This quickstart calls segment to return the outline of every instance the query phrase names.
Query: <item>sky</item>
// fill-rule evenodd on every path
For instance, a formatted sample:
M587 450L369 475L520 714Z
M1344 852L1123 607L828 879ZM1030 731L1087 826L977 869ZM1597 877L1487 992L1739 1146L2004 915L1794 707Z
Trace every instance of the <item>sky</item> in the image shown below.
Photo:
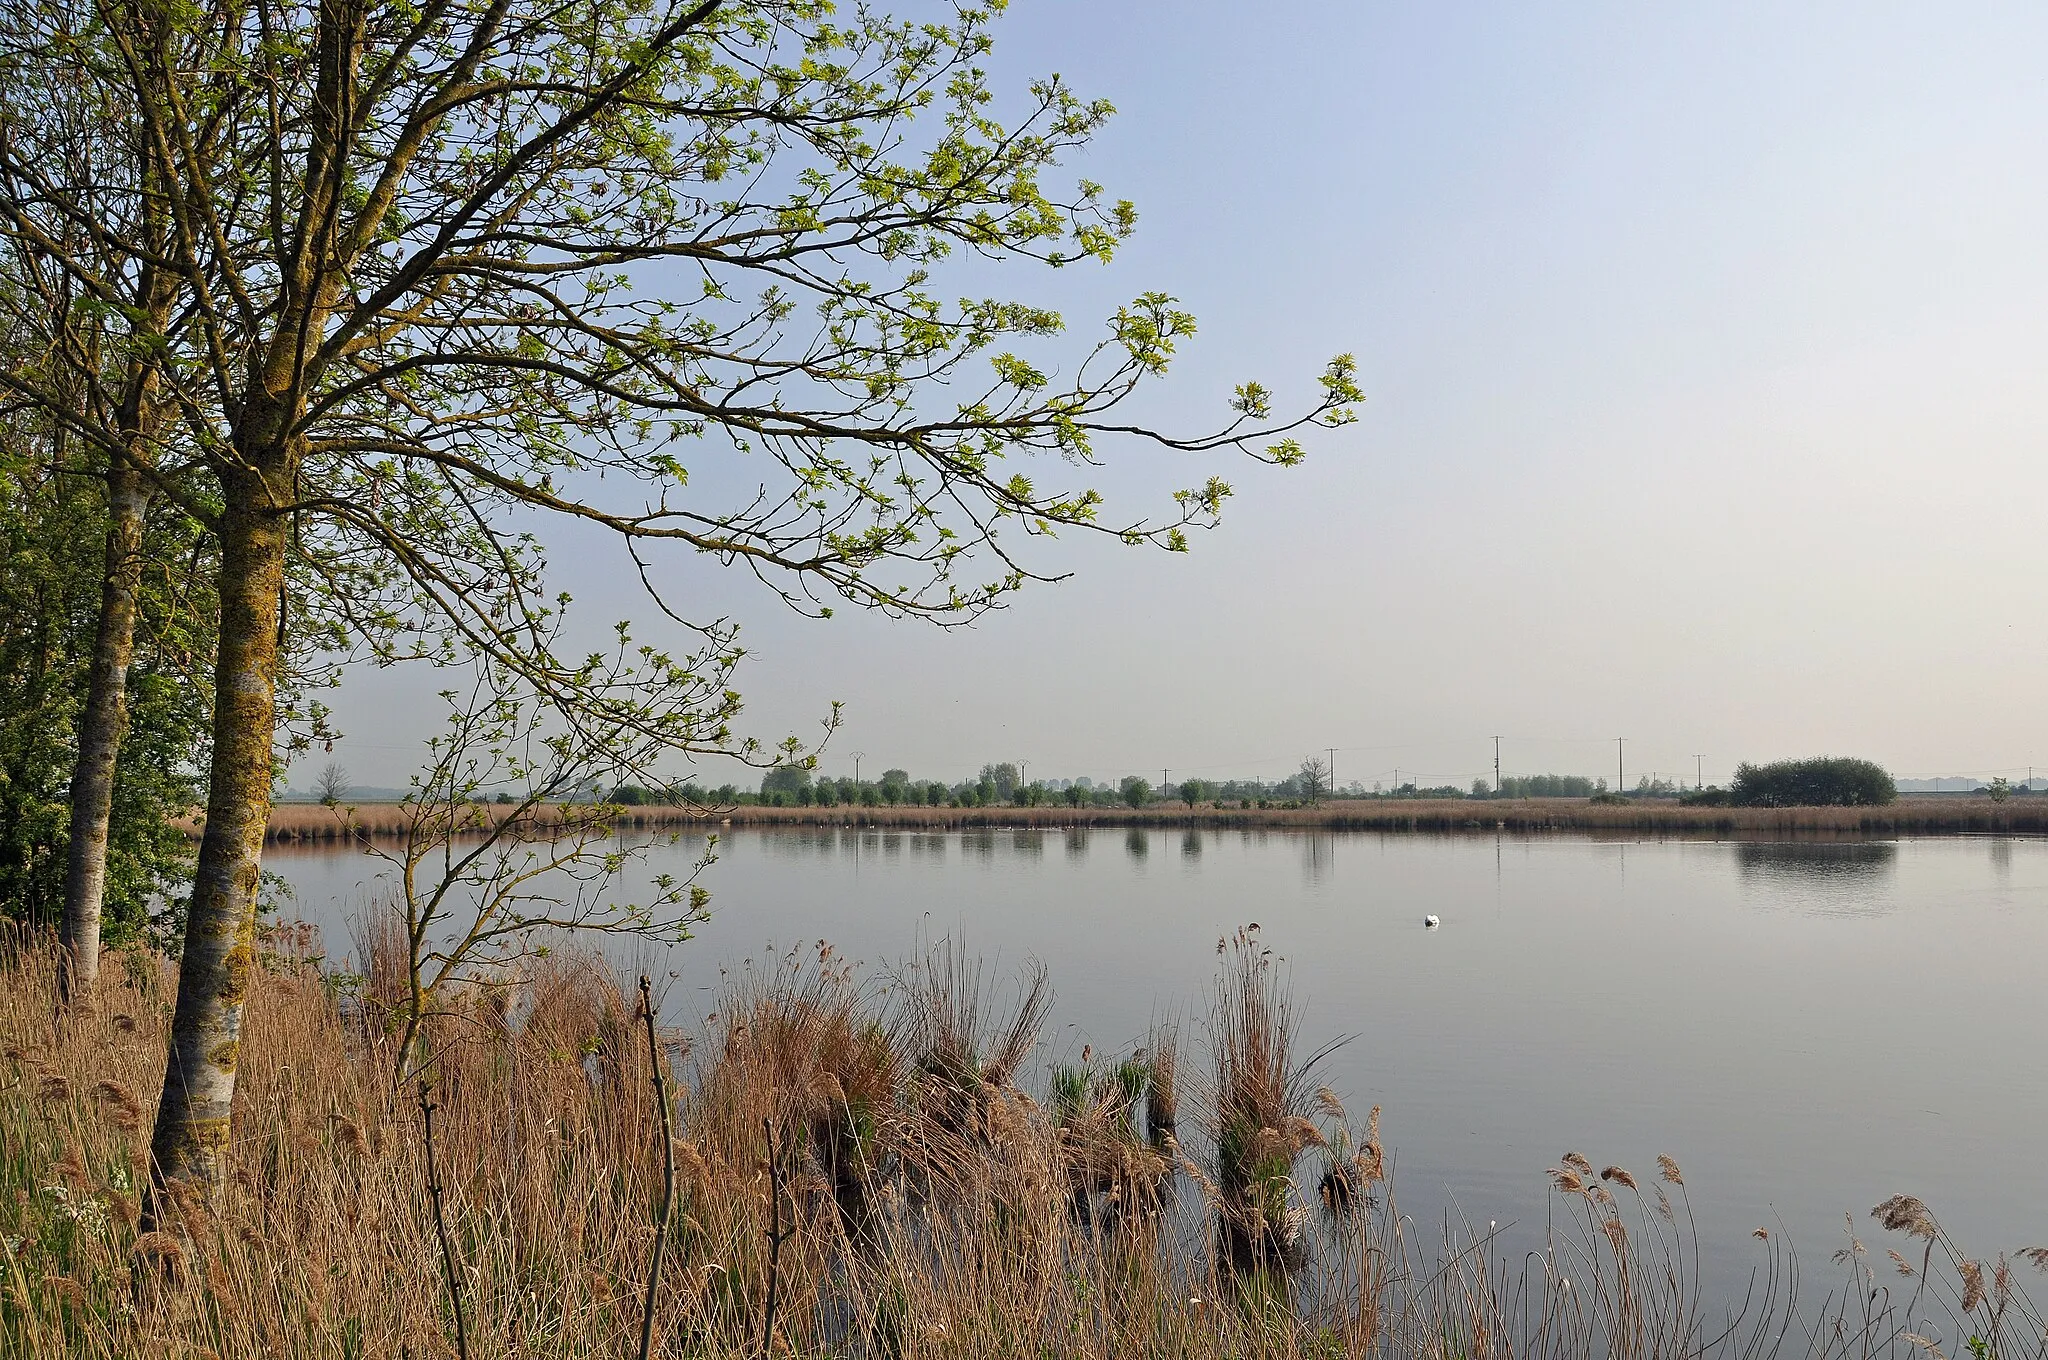
M1330 354L1353 352L1367 399L1354 426L1316 436L1298 469L1118 449L1092 484L1133 515L1213 472L1237 487L1222 526L1175 556L1065 538L1033 559L1070 575L961 630L840 613L829 622L791 616L763 587L700 563L678 563L665 584L689 608L743 625L745 731L812 736L832 700L846 706L820 767L957 779L991 760L1025 761L1030 776L1280 776L1333 747L1338 782L1490 778L1496 734L1505 771L1614 774L1618 736L1626 771L1726 780L1737 761L1827 753L1869 756L1902 775L2048 771L2048 709L2034 700L2048 664L2048 458L2048 84L2038 77L2048 11L2030 5L1425 5L1020 0L996 28L999 89L1054 71L1119 114L1071 170L1138 204L1139 231L1110 267L1002 270L990 285L1062 308L1076 360L1118 302L1155 288L1180 297L1202 329L1138 412L1183 429L1219 423L1232 384L1256 376L1299 405ZM402 784L434 719L435 676L402 670L352 673L335 699L341 760L360 784ZM603 540L552 533L558 580L589 610L664 631Z

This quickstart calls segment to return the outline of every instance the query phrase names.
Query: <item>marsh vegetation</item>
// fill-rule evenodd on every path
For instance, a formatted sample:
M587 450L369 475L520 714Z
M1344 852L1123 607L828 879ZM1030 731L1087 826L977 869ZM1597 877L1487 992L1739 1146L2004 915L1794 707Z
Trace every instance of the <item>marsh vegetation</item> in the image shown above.
M246 1094L218 1197L177 1194L158 1230L137 1234L155 1050L168 1019L165 961L138 950L120 956L97 1006L52 1018L58 959L48 944L17 939L0 978L9 1100L0 1104L7 1278L0 1329L9 1353L29 1355L632 1355L644 1332L654 1355L1693 1356L2040 1356L2048 1337L2020 1279L2048 1253L1973 1260L1909 1197L1878 1205L1877 1248L1851 1238L1836 1258L1840 1284L1810 1294L1792 1251L1766 1233L1748 1295L1731 1309L1707 1303L1683 1172L1672 1159L1638 1172L1568 1153L1550 1170L1552 1215L1541 1251L1509 1257L1489 1224L1418 1225L1399 1213L1374 1112L1360 1121L1316 1077L1280 967L1252 929L1218 942L1218 977L1206 1017L1157 1030L1142 1050L1032 1070L1052 997L1042 968L1002 974L946 944L898 969L866 975L823 945L732 973L717 1010L687 1031L653 1030L638 996L598 957L563 948L448 996L423 1027L432 1052L424 1091L393 1082L394 1020L408 1005L396 931L369 932L360 976L323 966L306 931L271 936L254 982ZM658 1090L673 1100L667 1139Z

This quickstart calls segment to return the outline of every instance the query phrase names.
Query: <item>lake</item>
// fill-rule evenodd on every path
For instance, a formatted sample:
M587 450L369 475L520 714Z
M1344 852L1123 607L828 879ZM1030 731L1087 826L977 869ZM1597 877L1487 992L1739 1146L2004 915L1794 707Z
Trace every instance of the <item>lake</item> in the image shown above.
M1822 1274L1850 1213L1865 1242L1881 1240L1868 1208L1897 1191L1924 1197L1965 1250L1980 1257L2048 1241L2048 1164L2035 1141L2048 1125L2042 974L2048 966L2048 842L1999 838L1805 843L1137 829L924 833L814 829L728 832L708 876L714 918L669 956L668 1020L681 1025L715 1010L719 968L821 940L877 966L909 956L921 941L955 936L1008 973L1029 956L1047 963L1058 994L1044 1062L1137 1047L1155 1017L1200 1018L1222 936L1251 921L1290 967L1305 1048L1355 1035L1319 1069L1359 1120L1379 1104L1400 1202L1428 1230L1449 1210L1473 1220L1541 1224L1549 1168L1568 1149L1651 1176L1660 1152L1682 1164L1710 1268L1740 1268L1756 1226L1784 1232ZM347 949L346 919L374 894L374 861L357 851L278 848L265 857L339 955ZM1189 1033L1183 1064L1203 1062L1199 1033Z

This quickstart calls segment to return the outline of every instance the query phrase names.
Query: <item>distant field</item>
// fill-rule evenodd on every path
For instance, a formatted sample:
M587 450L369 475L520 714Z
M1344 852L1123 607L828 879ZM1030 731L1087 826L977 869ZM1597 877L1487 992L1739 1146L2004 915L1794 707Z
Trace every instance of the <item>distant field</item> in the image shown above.
M1478 830L1620 832L1757 836L1834 835L2048 834L2048 797L2005 801L1949 797L1901 798L1889 806L1858 808L1691 808L1663 801L1595 805L1584 799L1331 801L1313 808L1249 810L1205 806L1194 810L1162 804L1143 809L1043 807L936 808L904 806L783 808L740 806L709 813L670 807L623 808L618 823L625 829L648 830L696 825L874 827L926 830L1029 826L1060 827L1090 825L1446 832ZM359 805L346 812L317 805L291 804L274 807L269 822L270 840L291 843L343 840L349 834L387 836L405 831L405 810L396 804Z

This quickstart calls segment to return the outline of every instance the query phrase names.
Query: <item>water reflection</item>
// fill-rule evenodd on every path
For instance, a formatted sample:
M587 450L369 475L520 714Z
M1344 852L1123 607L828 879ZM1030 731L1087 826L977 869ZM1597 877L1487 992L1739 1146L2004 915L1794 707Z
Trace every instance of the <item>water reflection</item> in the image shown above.
M1741 843L1736 846L1736 863L1742 883L1770 906L1785 906L1825 914L1876 915L1897 910L1890 890L1896 875L1898 854L1897 842L1779 842Z
M1091 833L1084 827L1070 827L1064 833L1064 841L1066 856L1069 861L1077 862L1086 859Z
M1320 883L1334 870L1336 854L1335 833L1315 831L1303 835L1301 848L1303 875L1309 883Z
M1012 831L1011 836L1012 849L1020 857L1035 859L1042 857L1047 833L1040 829L1019 828Z
M2002 837L1989 841L1990 859L1991 866L2000 888L2009 887L2013 868L2013 847L2011 839Z
M1149 833L1143 829L1134 827L1128 830L1125 840L1126 852L1133 861L1140 863L1144 862L1149 854Z
M1195 861L1200 859L1203 849L1203 839L1201 833L1195 830L1184 831L1181 841L1181 854L1184 861Z

